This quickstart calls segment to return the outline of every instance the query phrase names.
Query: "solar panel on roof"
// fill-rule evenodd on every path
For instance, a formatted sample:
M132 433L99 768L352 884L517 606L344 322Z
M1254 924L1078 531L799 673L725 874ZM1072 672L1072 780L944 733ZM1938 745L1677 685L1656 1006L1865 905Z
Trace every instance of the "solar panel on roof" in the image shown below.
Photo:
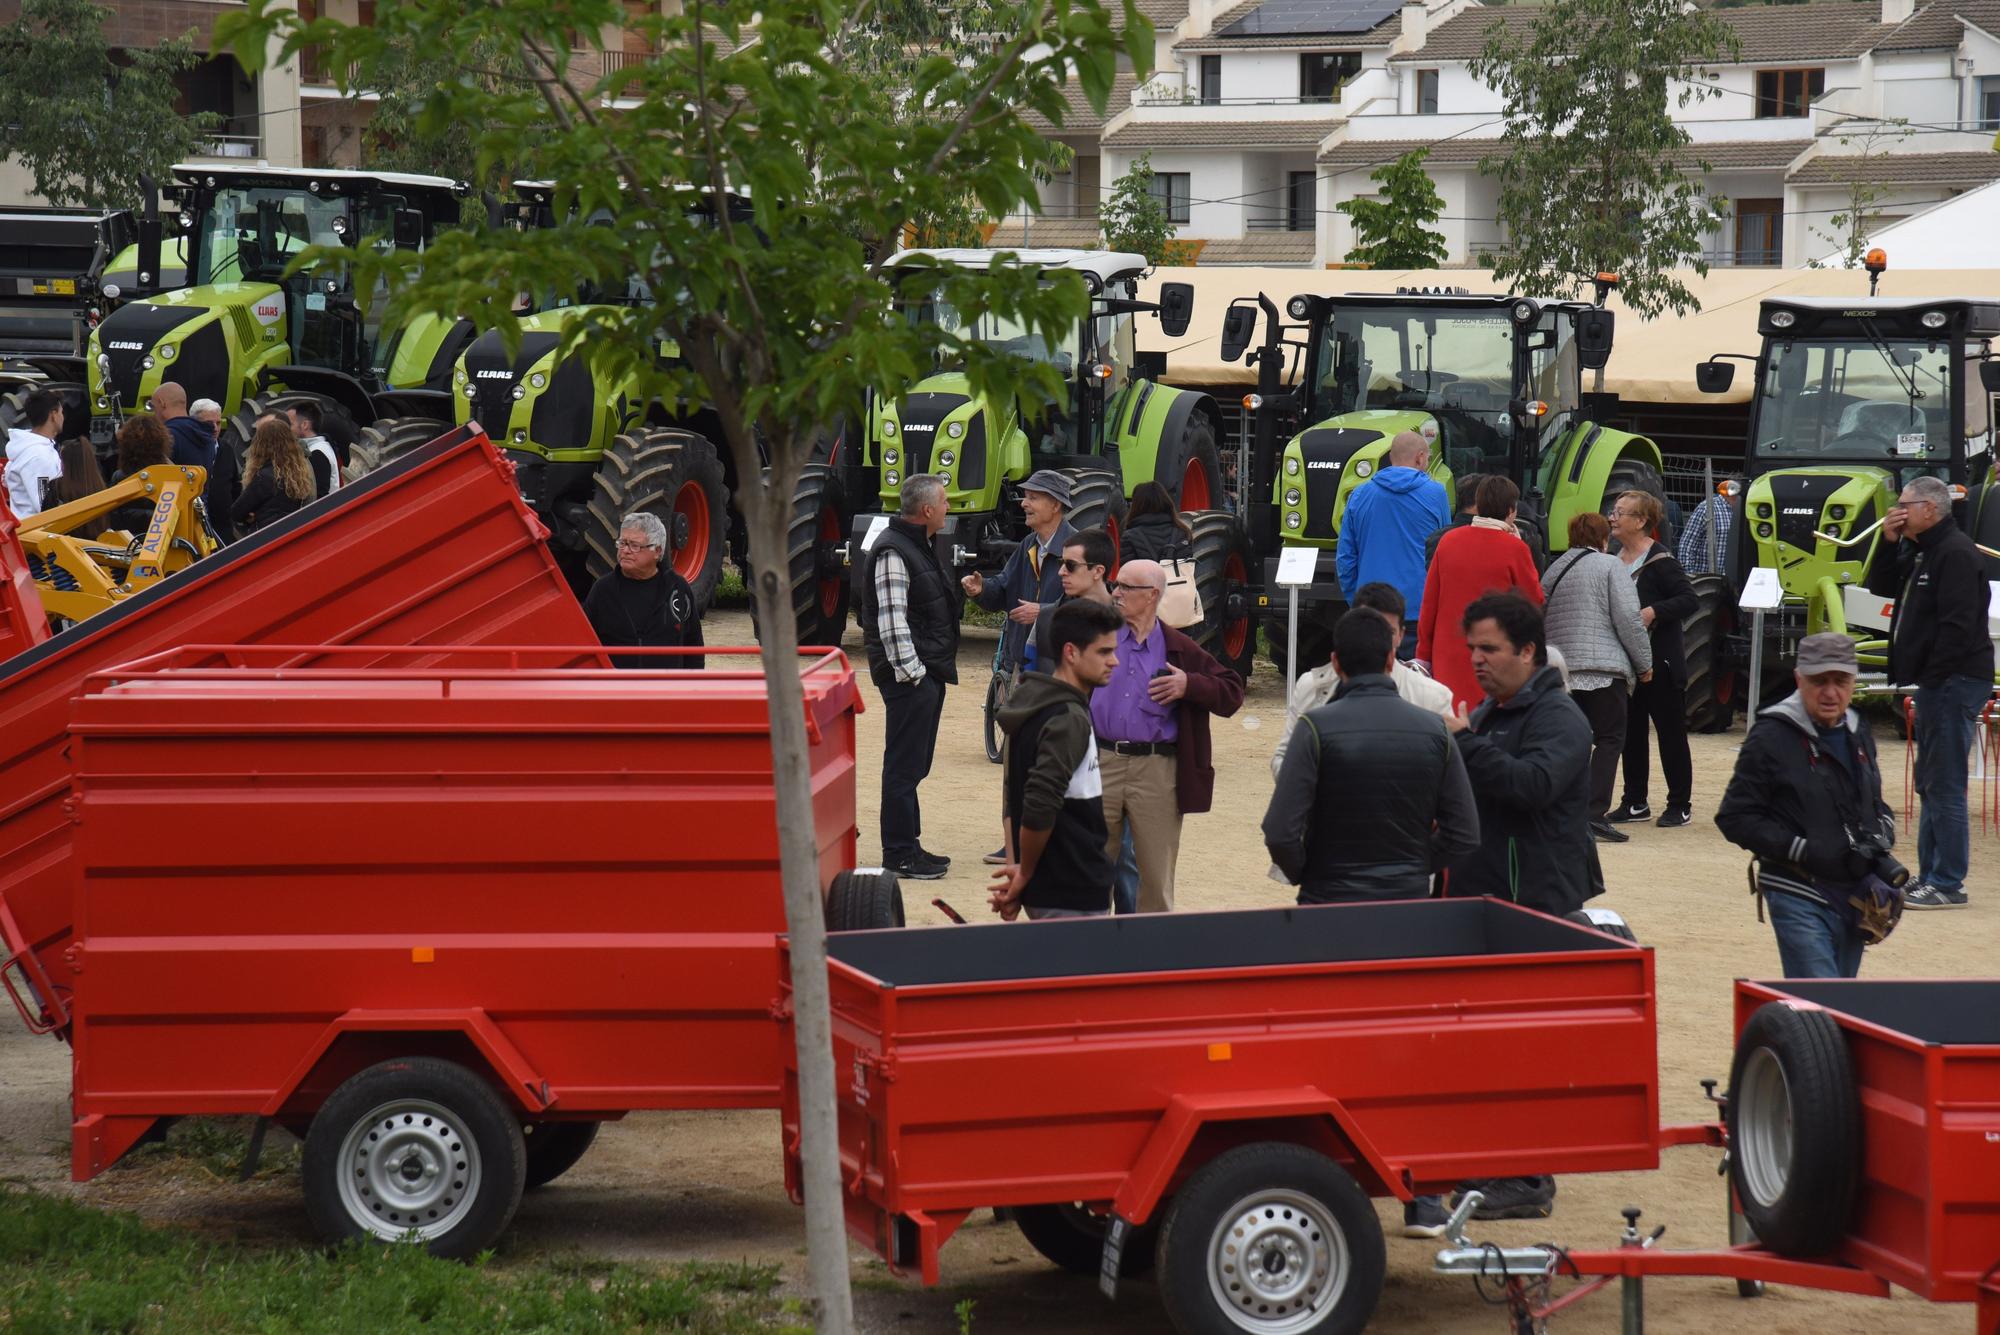
M1227 37L1260 37L1325 34L1355 34L1368 32L1399 9L1401 0L1266 0L1258 8L1217 35Z

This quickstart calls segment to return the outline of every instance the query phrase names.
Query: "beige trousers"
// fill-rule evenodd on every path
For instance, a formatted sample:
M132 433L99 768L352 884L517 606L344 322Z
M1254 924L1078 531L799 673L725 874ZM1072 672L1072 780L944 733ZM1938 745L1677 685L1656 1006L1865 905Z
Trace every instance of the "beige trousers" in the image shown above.
M1177 761L1173 756L1126 756L1100 748L1099 759L1103 785L1103 806L1108 832L1107 855L1115 866L1120 856L1124 829L1129 822L1139 871L1138 912L1170 912L1174 903L1175 872L1182 822L1176 795Z

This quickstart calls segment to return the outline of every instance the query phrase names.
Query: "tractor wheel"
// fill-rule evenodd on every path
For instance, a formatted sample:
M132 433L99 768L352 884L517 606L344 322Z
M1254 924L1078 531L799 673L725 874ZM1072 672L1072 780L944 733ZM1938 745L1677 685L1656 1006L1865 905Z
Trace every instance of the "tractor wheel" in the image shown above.
M1186 512L1225 508L1226 492L1214 427L1207 417L1197 413L1191 416L1184 429L1182 440L1184 463L1180 478L1161 478L1173 494L1178 509Z
M788 539L790 588L799 646L839 646L845 632L850 603L850 583L838 549L847 541L848 510L839 484L825 464L808 464L802 471L794 496Z
M836 875L829 887L825 903L826 927L829 932L894 929L906 926L905 910L898 879L893 871L879 870L844 870Z
M360 432L351 451L344 475L345 481L350 483L399 459L453 429L451 424L424 417L381 418Z
M1979 545L2000 552L2000 481L1978 488L1973 498L1969 527L1975 542ZM2000 581L2000 557L1985 556L1982 552L1985 576L1988 581Z
M489 1083L457 1063L422 1056L379 1062L339 1085L314 1116L305 1144L302 1174L308 1214L321 1236L333 1244L353 1239L420 1242L438 1256L460 1260L487 1248L511 1221L524 1188L526 1155L520 1124Z
M728 497L723 467L712 441L684 430L656 429L618 435L606 450L596 473L585 534L588 575L594 580L616 567L616 544L624 514L645 511L664 521L669 537L669 562L692 588L697 609L708 608L721 574L728 523Z
M1687 675L1686 706L1689 731L1714 734L1728 730L1733 717L1734 674L1722 650L1730 602L1728 581L1720 575L1702 574L1691 577L1699 604L1684 622L1685 659Z
M1730 1175L1745 1220L1758 1239L1781 1256L1804 1258L1824 1256L1838 1246L1853 1212L1862 1162L1860 1102L1847 1041L1838 1023L1824 1010L1797 1010L1779 1001L1761 1006L1745 1024L1737 1040L1726 1109Z
M6 433L15 428L27 429L26 401L30 394L45 389L58 393L63 399L65 419L64 438L83 434L88 424L88 391L86 386L78 382L47 381L22 384L0 396L0 441L4 441Z
M1666 501L1664 487L1660 474L1649 463L1627 459L1616 462L1608 474L1600 507L1601 513L1609 515L1619 495L1628 491L1644 491L1660 502L1664 513ZM1655 535L1665 541L1671 541L1670 534Z
M1299 626L1298 671L1301 675L1330 661L1332 645L1332 627L1302 615ZM1265 620L1264 627L1270 661L1281 673L1286 671L1289 641L1288 618L1276 617Z
M1066 518L1075 529L1100 528L1106 532L1115 554L1118 548L1126 509L1126 500L1118 476L1108 471L1081 469L1066 471L1072 486L1072 495ZM1107 573L1107 580L1115 573L1115 557L1113 571Z
M572 1168L587 1152L598 1135L601 1123L594 1121L527 1122L523 1127L526 1166L524 1188L532 1189L544 1186Z
M1227 511L1211 510L1188 515L1192 527L1197 586L1204 620L1189 633L1218 660L1248 681L1254 666L1255 630L1246 592L1250 582L1251 557L1247 537L1240 519Z
M321 411L321 432L333 446L338 457L351 463L354 446L360 435L360 429L342 405L327 396L301 391L274 391L245 398L236 413L222 422L218 433L221 442L233 450L240 466L247 454L257 419L268 413L283 413L289 406L308 401L316 403ZM343 479L349 470L343 467Z

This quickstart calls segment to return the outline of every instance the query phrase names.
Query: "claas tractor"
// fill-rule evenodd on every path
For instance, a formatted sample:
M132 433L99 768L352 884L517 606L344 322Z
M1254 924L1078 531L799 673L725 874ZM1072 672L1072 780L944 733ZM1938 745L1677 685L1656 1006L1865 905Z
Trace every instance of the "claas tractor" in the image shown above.
M1697 385L1706 394L1726 393L1735 378L1730 358L1754 364L1745 482L1724 484L1731 511L1727 557L1734 586L1742 588L1754 567L1776 570L1784 605L1765 619L1763 663L1772 689L1785 694L1799 639L1829 629L1855 636L1864 673L1885 669L1889 600L1866 592L1869 585L1894 587L1895 544L1882 542L1879 527L1904 486L1922 475L1938 478L1954 488L1954 519L1987 551L1989 579L2000 577L2000 492L1996 492L1994 402L2000 379L1993 341L2000 336L2000 300L1892 297L1776 297L1762 302L1757 320L1762 349L1754 356L1721 353L1696 367Z
M1294 295L1282 314L1269 296L1237 299L1226 312L1221 351L1226 362L1248 355L1259 381L1246 402L1254 414L1249 525L1267 591L1272 589L1282 548L1316 548L1314 583L1300 590L1299 670L1327 661L1333 625L1347 606L1334 559L1348 500L1386 465L1390 441L1402 431L1415 431L1431 444L1430 471L1458 507L1457 477L1504 474L1522 489L1518 526L1540 563L1568 547L1568 522L1579 513L1607 510L1623 491L1642 490L1663 497L1661 452L1652 440L1602 424L1609 397L1583 392L1582 371L1602 369L1611 354L1615 318L1602 304L1617 278L1600 274L1595 301L1547 300L1446 288L1401 288L1388 294ZM1285 665L1289 634L1281 594L1259 594L1273 662ZM1710 692L1709 654L1690 654L1691 696ZM1725 600L1718 580L1703 596L1707 617Z
M398 420L448 421L451 366L473 332L469 322L423 317L396 328L383 327L381 292L362 302L344 270L327 263L287 272L306 247L372 245L420 251L439 229L457 224L465 186L444 178L383 172L178 165L167 193L177 201L189 286L125 304L98 324L90 340L88 372L92 439L105 449L126 417L144 411L151 393L167 380L183 385L190 399L211 398L223 407L222 440L241 455L260 415L309 398L320 405L323 432L345 458L364 429L393 429Z
M881 514L897 513L901 480L913 473L933 473L944 479L950 515L937 547L947 569L997 571L1028 531L1021 509L1020 484L1038 468L1066 472L1073 492L1067 520L1078 528L1103 527L1116 539L1130 493L1147 480L1163 484L1192 524L1197 579L1205 620L1190 632L1221 660L1247 674L1255 640L1243 592L1250 582L1248 549L1239 518L1228 510L1217 445L1222 420L1212 397L1159 383L1165 357L1136 351L1136 319L1155 314L1169 338L1184 334L1192 309L1191 285L1163 283L1158 304L1137 299L1136 284L1150 266L1141 254L1061 249L1008 251L944 249L902 251L890 264L896 307L908 321L934 324L1058 369L1068 393L1037 418L975 395L962 369L943 364L894 401L877 398L868 408L862 457L837 473L847 495L872 497ZM1050 342L987 316L967 317L943 300L940 275L945 268L983 268L1002 262L1079 275L1089 293L1090 311L1064 335ZM855 571L876 514L860 513L852 521L847 558Z

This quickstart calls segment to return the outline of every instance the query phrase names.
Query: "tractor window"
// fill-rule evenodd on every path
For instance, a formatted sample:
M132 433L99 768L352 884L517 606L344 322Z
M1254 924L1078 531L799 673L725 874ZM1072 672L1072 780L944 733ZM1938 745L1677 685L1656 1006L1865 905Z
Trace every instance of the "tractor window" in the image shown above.
M1317 363L1324 415L1379 408L1454 410L1504 415L1513 379L1513 335L1504 308L1490 314L1443 310L1380 308L1339 309L1322 330Z
M1549 403L1550 413L1549 425L1558 425L1562 414L1574 412L1579 405L1580 371L1575 344L1575 320L1553 309L1544 311L1537 333L1552 340L1549 346L1530 348L1531 397Z
M1093 334L1095 341L1093 355L1112 367L1112 378L1105 387L1107 394L1115 392L1131 381L1136 352L1136 320L1131 313L1101 316L1095 318Z
M1858 340L1798 342L1773 346L1757 399L1756 449L1760 456L1775 458L1831 457L1846 460L1908 463L1949 458L1953 451L1950 418L1951 350L1913 341Z
M346 200L316 198L306 191L269 187L222 187L200 217L200 231L195 240L196 284L233 281L278 281L290 259L309 245L342 245L333 221L347 213Z

